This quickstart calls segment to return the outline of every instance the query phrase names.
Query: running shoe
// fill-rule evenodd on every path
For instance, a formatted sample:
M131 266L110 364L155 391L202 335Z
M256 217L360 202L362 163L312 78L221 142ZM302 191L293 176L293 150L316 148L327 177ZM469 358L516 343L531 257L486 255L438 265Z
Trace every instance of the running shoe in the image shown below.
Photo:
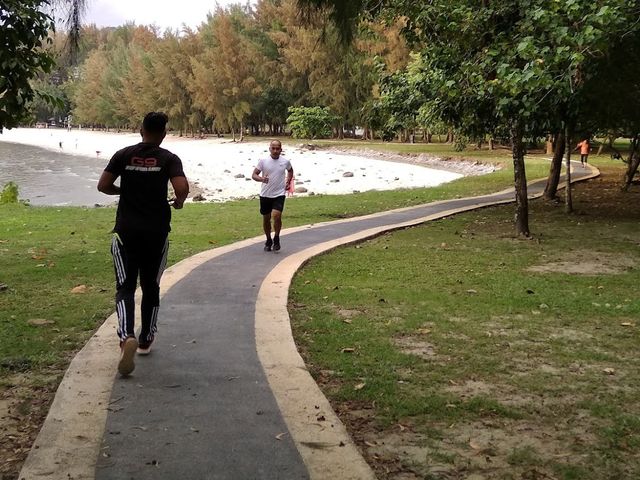
M264 247L264 251L271 251L272 246L273 244L273 242L270 237L265 243Z
M279 237L274 237L273 242L273 250L275 251L279 251L281 247Z
M137 349L137 354L140 355L147 355L149 354L151 350L151 346L153 342L153 338L151 341L147 342L139 342Z
M138 347L138 343L135 337L129 337L122 341L120 345L121 349L121 354L120 359L118 365L118 371L121 375L126 376L132 373L135 368L134 357L136 351Z

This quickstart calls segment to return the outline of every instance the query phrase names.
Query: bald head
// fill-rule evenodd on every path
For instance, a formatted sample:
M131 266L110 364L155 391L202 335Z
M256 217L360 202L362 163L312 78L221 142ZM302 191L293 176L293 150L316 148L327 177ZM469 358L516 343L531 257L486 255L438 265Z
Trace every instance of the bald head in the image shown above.
M269 151L270 149L270 156L274 159L275 159L279 158L282 148L281 142L278 140L272 140L270 144Z

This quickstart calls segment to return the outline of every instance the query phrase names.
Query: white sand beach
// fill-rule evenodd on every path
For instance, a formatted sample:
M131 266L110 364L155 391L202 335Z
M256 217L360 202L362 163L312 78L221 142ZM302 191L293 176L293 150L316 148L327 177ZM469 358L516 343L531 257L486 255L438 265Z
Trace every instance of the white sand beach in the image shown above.
M297 191L294 196L325 194L343 194L373 190L389 190L403 188L430 187L451 181L464 175L485 173L494 170L489 166L469 165L447 171L399 161L397 155L393 162L371 157L366 151L352 154L327 150L313 150L300 146L294 148L284 145L284 155L289 159L294 167ZM162 145L182 158L185 172L195 192L207 201L224 201L241 198L251 198L259 193L260 185L251 180L251 174L259 158L268 156L268 138L259 143L234 143L228 138L212 138L198 139L168 135ZM17 128L4 131L0 137L0 142L9 142L37 146L71 155L91 156L99 165L105 165L113 153L119 149L141 141L138 133L112 133L93 131L86 129L39 129Z

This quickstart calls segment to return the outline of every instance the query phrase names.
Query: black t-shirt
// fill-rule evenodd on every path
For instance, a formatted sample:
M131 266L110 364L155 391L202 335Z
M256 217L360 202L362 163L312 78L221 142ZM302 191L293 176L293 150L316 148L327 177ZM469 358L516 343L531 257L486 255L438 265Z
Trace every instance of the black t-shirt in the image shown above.
M171 210L168 201L168 181L174 177L185 176L180 158L169 151L154 144L140 143L122 149L116 152L109 162L105 170L120 178L120 198L117 211L114 232L151 232L166 233L170 231Z

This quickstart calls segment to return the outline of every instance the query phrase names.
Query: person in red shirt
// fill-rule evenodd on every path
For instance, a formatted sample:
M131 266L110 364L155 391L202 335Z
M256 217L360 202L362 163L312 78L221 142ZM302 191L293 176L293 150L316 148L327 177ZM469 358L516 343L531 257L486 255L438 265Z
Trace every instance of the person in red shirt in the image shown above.
M588 138L586 138L579 142L574 150L575 151L580 150L581 158L581 163L583 167L587 162L588 164L588 157L590 150L590 143Z

